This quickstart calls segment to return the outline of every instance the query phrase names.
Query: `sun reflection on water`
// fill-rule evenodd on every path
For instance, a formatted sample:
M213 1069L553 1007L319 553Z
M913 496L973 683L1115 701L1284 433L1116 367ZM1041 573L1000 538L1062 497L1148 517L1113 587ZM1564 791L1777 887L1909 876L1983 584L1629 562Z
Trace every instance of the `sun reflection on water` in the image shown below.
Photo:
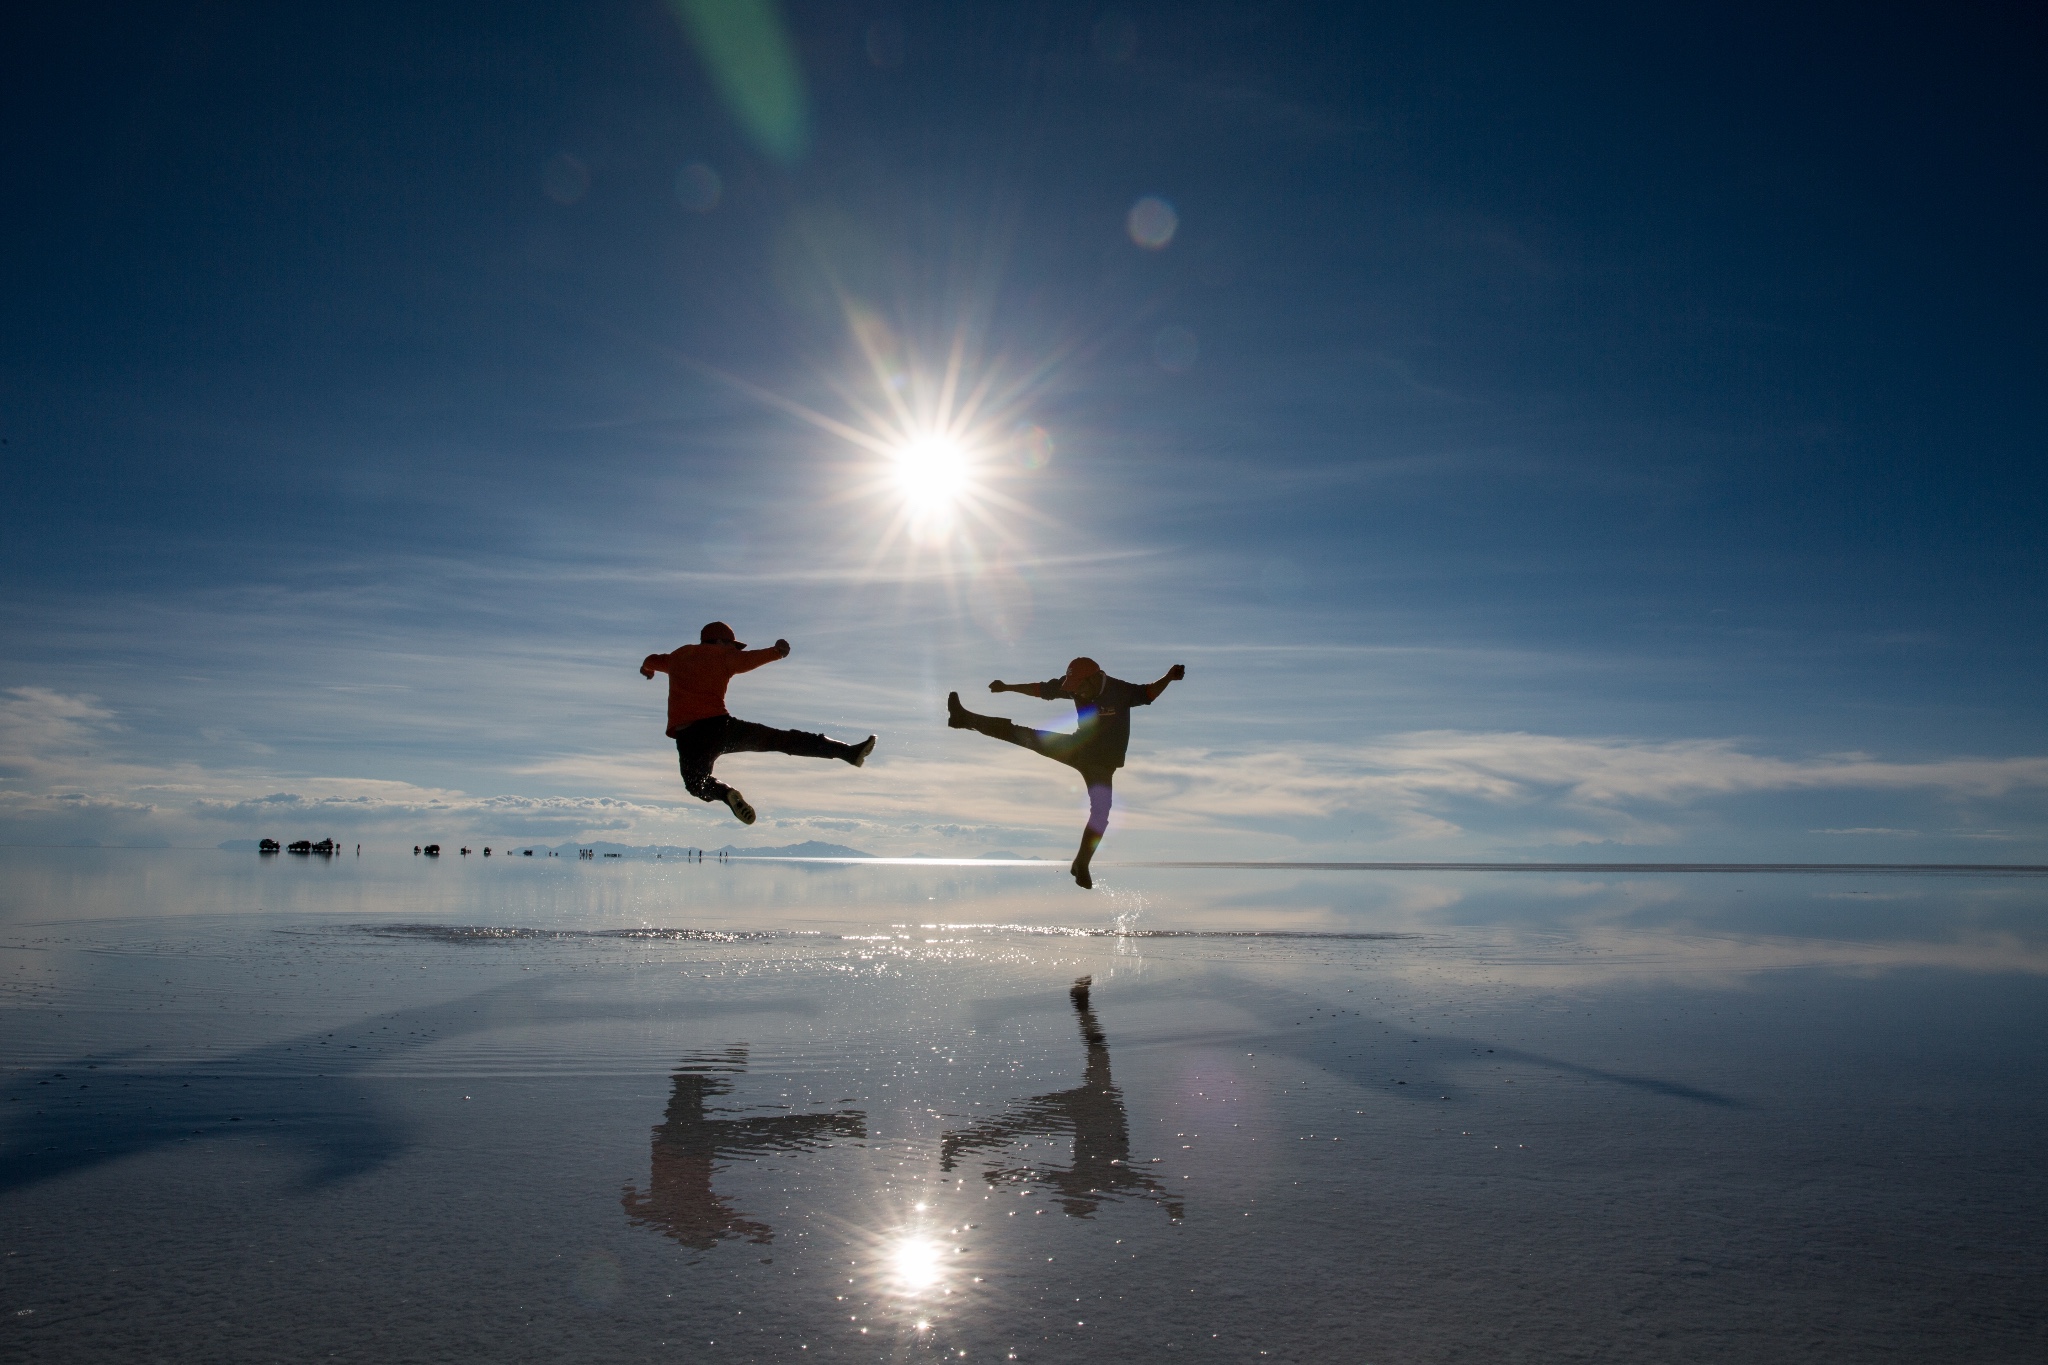
M893 1286L901 1295L916 1296L938 1286L943 1276L943 1250L933 1239L912 1233L902 1237L888 1250L887 1261L890 1266Z

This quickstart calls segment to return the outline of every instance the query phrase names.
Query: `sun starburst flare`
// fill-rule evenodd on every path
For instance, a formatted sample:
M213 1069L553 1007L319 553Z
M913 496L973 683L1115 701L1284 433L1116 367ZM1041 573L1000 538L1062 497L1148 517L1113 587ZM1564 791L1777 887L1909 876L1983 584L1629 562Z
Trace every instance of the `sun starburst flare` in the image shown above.
M822 376L844 406L843 418L703 365L719 379L837 439L840 477L828 481L830 501L864 507L870 517L848 522L867 545L871 569L900 558L897 567L949 575L1020 556L1030 525L1050 525L1049 519L1006 489L1043 473L1054 454L1052 437L1026 415L1059 356L1025 367L982 358L966 324L957 327L940 364L929 364L874 312L848 302L843 308L856 363L827 370Z
M856 421L831 425L858 453L848 496L877 504L885 515L875 551L882 555L906 543L913 548L965 551L1015 543L1027 521L1041 519L1025 504L1000 486L1043 469L1050 452L1050 437L1025 419L1026 405L1043 381L1048 365L1034 367L1006 380L1001 363L975 359L966 326L957 329L941 366L925 365L884 320L869 311L848 306L846 323L862 360L860 380L833 385Z

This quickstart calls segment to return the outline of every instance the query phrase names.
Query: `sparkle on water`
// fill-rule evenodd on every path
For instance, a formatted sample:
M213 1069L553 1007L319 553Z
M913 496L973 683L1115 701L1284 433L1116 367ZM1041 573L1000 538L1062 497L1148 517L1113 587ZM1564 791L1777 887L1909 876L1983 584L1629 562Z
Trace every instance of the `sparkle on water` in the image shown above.
M508 1321L543 1355L631 1355L650 1342L797 1359L861 1344L979 1359L1441 1359L1526 1340L1534 1357L1625 1356L1652 1333L1685 1359L1736 1361L1754 1339L1821 1340L1807 1358L2034 1359L2048 1077L2036 1041L2048 1025L2048 877L1644 876L1118 868L1113 896L1071 893L1057 865L499 860L428 868L408 850L326 863L185 850L0 849L0 1001L7 1009L0 1196L23 1330L59 1323L38 1360L103 1360L163 1329L162 1301L189 1305L193 1322L285 1322L306 1339L348 1340L369 1306L400 1353L463 1360ZM164 1297L103 1294L142 1261ZM410 1235L426 1218L467 1250L456 1262ZM1608 1301L1619 1282L1643 1285L1628 1321ZM242 1265L261 1269L263 1305L249 1308Z

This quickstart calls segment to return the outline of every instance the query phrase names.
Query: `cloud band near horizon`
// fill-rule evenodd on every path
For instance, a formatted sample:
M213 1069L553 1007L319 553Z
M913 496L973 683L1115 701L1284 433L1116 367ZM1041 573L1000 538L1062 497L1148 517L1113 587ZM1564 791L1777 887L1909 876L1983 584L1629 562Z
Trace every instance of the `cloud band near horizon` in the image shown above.
M1650 739L1428 729L1338 745L1283 742L1256 749L1138 745L1118 782L1119 856L1518 856L1603 845L1645 850L1712 847L1717 827L1779 828L1794 846L1915 839L1915 860L1927 858L1930 838L2005 843L2017 854L2043 845L2038 796L2048 788L2048 756L1946 757L1907 762L1860 753L1795 756L1758 752L1734 738ZM0 843L209 844L232 838L337 836L356 840L589 839L689 844L719 843L739 828L683 794L665 749L563 754L502 772L508 788L490 795L402 780L152 761L128 751L120 716L91 696L31 687L0 693ZM1079 822L1078 781L1065 769L1001 747L892 754L887 744L868 769L825 774L798 760L738 757L726 760L775 830L899 854L940 841L944 850L1063 847ZM1815 793L1882 813L1885 818L1821 827Z

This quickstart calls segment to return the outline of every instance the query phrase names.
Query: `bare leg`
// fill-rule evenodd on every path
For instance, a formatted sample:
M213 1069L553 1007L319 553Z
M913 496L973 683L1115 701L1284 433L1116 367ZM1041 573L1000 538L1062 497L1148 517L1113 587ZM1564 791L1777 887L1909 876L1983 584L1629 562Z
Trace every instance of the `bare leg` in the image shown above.
M1092 889L1093 884L1090 866L1095 852L1105 834L1112 800L1112 770L1083 771L1083 778L1087 783L1090 802L1090 816L1082 834L1079 850L1070 870L1077 884L1086 889Z

